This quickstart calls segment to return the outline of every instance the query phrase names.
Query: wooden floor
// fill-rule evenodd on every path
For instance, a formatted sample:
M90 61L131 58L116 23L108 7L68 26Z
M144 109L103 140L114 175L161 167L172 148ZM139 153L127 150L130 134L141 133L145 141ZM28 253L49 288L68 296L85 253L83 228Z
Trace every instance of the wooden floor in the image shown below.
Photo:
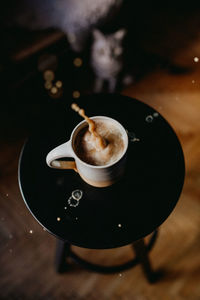
M158 240L150 255L154 270L163 270L164 275L159 282L152 284L147 282L139 266L121 273L106 275L98 274L87 271L78 266L72 266L70 271L62 275L55 274L53 264L55 245L55 238L42 229L32 217L25 206L19 191L17 179L17 166L19 154L25 137L25 132L10 138L1 139L0 156L0 299L22 299L75 300L80 299L97 300L200 300L200 294L200 62L194 62L194 57L200 56L200 33L195 39L172 58L174 63L187 68L190 71L180 74L171 73L166 69L155 69L123 91L123 94L140 99L158 110L169 122L175 130L181 142L184 152L186 164L186 175L184 188L179 201L174 211L161 227ZM83 257L89 257L91 261L106 264L123 262L132 256L131 247L127 246L113 250L91 250L74 247L75 251Z

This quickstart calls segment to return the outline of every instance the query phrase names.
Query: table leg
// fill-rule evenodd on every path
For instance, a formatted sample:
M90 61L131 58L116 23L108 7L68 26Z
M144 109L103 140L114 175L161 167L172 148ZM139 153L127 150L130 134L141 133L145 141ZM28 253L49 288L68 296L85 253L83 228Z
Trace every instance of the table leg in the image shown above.
M144 242L144 239L141 239L137 241L132 245L137 258L142 267L143 271L149 282L154 282L155 280L155 274L152 269L148 254L148 250Z
M68 242L61 240L57 240L56 254L55 257L56 271L59 273L65 272L67 268L66 258L69 257L89 270L104 273L108 273L121 272L130 268L140 263L147 278L151 282L155 282L160 276L159 272L153 272L149 260L148 253L154 245L157 237L157 229L151 237L151 239L146 246L143 239L139 240L132 244L132 246L136 254L134 258L125 263L121 265L105 266L100 265L91 263L88 261L81 258L75 253L71 250L71 246Z
M70 252L70 244L68 242L57 239L56 251L55 258L55 267L57 272L60 273L65 272L67 266L66 259Z

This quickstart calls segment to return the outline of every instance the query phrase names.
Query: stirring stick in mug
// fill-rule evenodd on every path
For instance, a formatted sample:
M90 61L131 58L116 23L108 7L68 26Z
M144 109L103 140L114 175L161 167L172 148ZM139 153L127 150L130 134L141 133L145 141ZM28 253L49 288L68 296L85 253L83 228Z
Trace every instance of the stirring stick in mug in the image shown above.
M107 145L106 141L95 131L96 127L96 125L94 121L87 116L86 117L84 109L81 109L76 103L72 103L71 107L74 111L78 112L80 116L81 116L85 119L89 126L89 130L93 137L94 137L95 145L98 151L99 150L103 150Z

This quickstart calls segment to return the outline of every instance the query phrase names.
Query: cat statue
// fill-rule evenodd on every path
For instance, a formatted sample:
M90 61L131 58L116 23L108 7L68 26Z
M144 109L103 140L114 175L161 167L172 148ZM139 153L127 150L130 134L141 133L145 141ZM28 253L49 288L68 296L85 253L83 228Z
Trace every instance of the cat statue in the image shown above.
M106 23L116 15L120 8L123 0L41 0L7 0L3 8L3 12L0 18L0 22L12 26L19 26L26 29L33 30L38 30L42 29L55 28L59 29L65 33L72 49L78 52L82 51L87 40L91 33L92 28L97 27Z
M108 81L108 91L111 93L115 92L118 80L119 75L122 70L123 66L123 58L122 60L123 52L122 42L126 33L126 29L121 29L109 35L105 35L97 29L93 29L93 43L91 49L91 65L93 70L96 77L94 87L94 93L100 93L103 88L104 82Z

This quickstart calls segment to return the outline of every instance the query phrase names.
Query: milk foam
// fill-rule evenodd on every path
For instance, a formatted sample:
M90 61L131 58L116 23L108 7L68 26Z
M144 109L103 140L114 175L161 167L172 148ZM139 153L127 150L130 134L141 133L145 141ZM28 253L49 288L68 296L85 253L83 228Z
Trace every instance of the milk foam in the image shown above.
M119 128L112 121L108 120L95 120L96 129L95 129L98 134L106 141L106 147L102 149L96 148L96 143L94 139L95 138L88 129L88 126L82 129L78 134L75 140L74 149L78 157L85 162L89 164L98 166L107 165L116 161L119 159L124 149L124 143L122 134Z

